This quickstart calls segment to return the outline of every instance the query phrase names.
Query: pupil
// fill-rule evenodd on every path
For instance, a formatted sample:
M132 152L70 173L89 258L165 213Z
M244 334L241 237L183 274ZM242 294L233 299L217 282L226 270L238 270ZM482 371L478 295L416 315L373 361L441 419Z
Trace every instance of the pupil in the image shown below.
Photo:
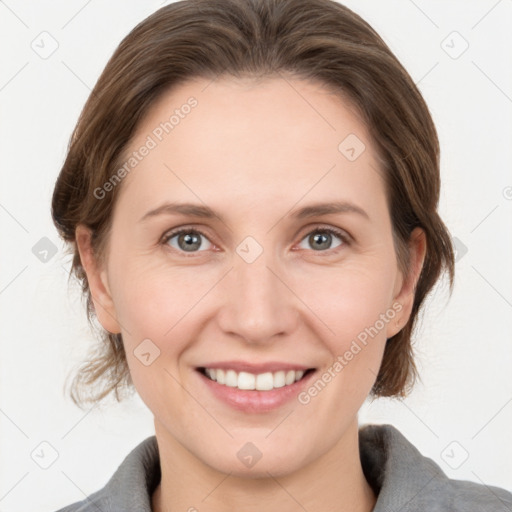
M185 250L188 251L192 250L197 249L200 247L201 243L200 239L198 235L192 235L187 233L181 236L181 240L185 242Z
M330 241L330 234L318 234L313 235L312 238L314 242L312 245L314 247L315 244L317 244L317 242L321 244L323 240L324 244L325 243ZM327 246L331 244L327 243Z

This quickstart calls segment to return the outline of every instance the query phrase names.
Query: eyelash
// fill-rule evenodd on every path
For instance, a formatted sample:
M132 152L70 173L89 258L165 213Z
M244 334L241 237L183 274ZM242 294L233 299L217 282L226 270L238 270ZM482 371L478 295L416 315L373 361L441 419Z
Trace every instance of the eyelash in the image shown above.
M317 232L324 233L328 233L337 236L343 243L339 246L333 249L328 249L324 251L314 251L320 254L323 253L330 253L332 252L337 253L344 245L350 245L349 236L342 231L331 227L316 227L304 235L300 240L301 241L312 234ZM209 240L208 236L203 232L200 229L188 227L180 228L167 233L162 237L161 244L165 245L174 237L183 233L195 233L201 235ZM179 251L188 257L192 257L203 251L193 252L188 254L184 251Z

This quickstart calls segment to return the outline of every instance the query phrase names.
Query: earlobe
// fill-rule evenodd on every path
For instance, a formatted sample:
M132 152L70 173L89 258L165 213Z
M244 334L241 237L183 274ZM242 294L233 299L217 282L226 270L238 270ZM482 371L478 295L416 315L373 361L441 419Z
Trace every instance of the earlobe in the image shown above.
M83 225L77 225L75 232L75 238L80 257L81 262L86 274L96 315L98 320L105 329L111 333L121 333L120 327L116 317L115 308L112 298L108 282L108 276L107 272L98 261L92 249L91 242L91 230Z
M424 230L418 227L412 231L410 238L409 245L410 262L407 277L405 280L400 273L397 278L401 283L400 288L392 303L400 305L400 311L396 318L395 322L388 324L386 337L390 338L399 332L401 328L406 325L410 317L414 301L416 287L422 270L427 248L426 237Z

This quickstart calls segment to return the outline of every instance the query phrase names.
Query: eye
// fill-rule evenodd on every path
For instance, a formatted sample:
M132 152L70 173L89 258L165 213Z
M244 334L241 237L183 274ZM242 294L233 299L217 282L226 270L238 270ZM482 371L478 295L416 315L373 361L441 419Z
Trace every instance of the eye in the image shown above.
M312 231L305 237L301 240L310 244L314 251L324 252L330 249L334 249L338 247L349 243L347 234L346 235L340 230L328 227L321 227L323 228L318 228ZM332 245L333 237L338 238L341 242L333 247Z
M169 245L174 249L181 252L195 253L210 249L213 245L205 234L196 229L188 228L180 228L165 234L161 242L164 245ZM343 231L329 227L321 227L309 232L301 241L306 241L317 252L325 252L331 249L335 249L343 245L349 245L349 238ZM333 237L338 239L339 243L333 247ZM207 247L204 247L203 239L207 241Z
M164 244L168 244L176 250L186 252L203 252L197 250L203 246L203 242L202 238L206 239L211 246L211 244L204 233L195 229L183 228L171 232L165 235L161 243ZM174 243L168 243L175 239Z

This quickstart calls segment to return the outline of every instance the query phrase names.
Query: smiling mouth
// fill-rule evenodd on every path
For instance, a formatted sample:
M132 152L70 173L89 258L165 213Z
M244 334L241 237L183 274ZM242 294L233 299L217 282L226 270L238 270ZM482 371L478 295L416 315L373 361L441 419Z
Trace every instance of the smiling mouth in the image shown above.
M242 371L240 372L230 369L226 370L222 369L209 368L199 367L197 370L207 378L221 385L244 390L269 391L278 388L289 386L303 379L315 370L314 368L303 370L284 370L273 372L268 372L257 374Z

